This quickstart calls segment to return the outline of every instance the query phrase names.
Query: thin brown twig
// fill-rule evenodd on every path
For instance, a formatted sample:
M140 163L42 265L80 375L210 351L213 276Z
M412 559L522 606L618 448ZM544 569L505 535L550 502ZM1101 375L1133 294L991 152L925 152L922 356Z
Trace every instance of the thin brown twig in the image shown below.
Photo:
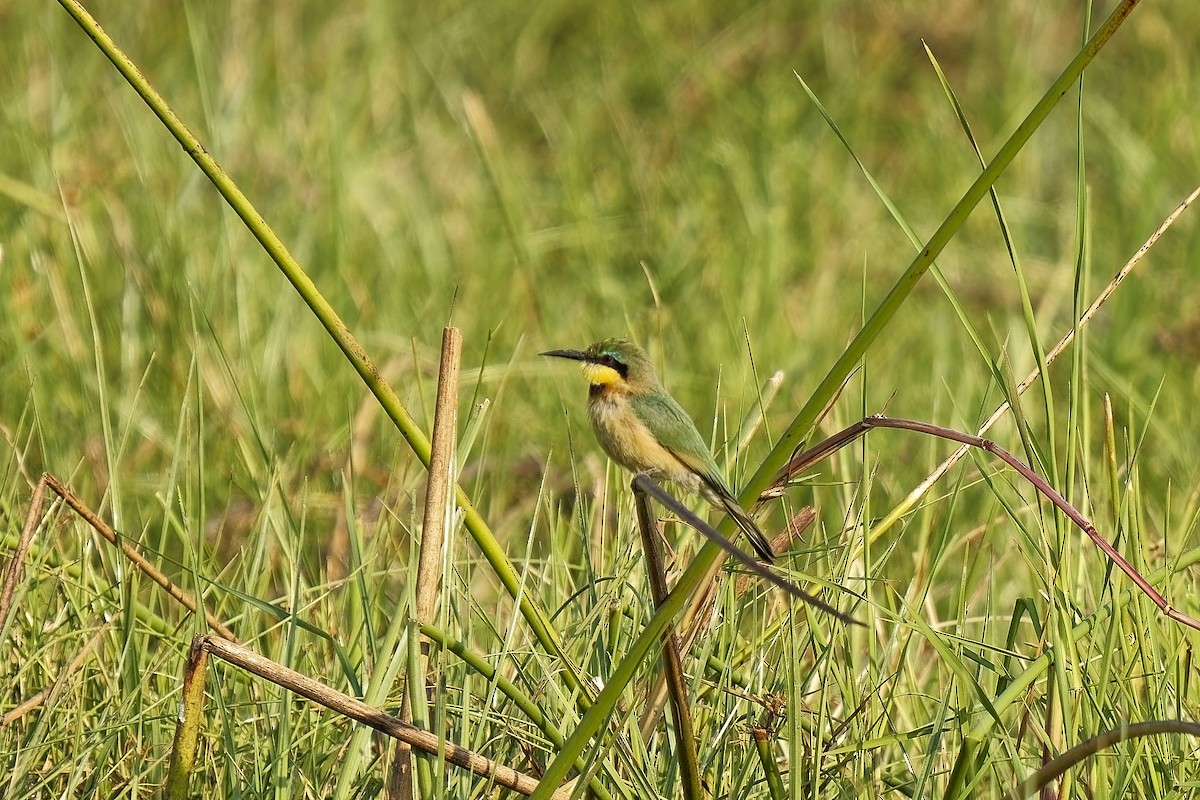
M231 641L238 641L232 632L216 617L144 557L125 537L121 536L51 474L45 472L33 491L30 509L21 538L4 572L3 585L0 589L0 629L6 623L15 589L24 571L24 563L42 515L47 489L55 494L93 529L111 544L119 548L126 558L169 595L193 613L202 613L208 625L221 636Z
M208 653L389 736L405 741L415 748L431 754L444 753L447 762L493 780L498 785L526 795L532 794L539 784L537 779L448 741L435 733L415 727L302 674L281 665L246 647L209 634L197 637L198 644ZM559 790L551 796L556 800L568 800L570 793Z

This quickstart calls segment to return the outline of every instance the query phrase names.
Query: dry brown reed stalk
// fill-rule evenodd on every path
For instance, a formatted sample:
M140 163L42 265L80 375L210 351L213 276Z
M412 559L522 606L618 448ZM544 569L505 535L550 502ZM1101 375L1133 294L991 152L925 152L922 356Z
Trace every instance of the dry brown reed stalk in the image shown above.
M447 500L453 484L453 452L456 439L458 390L462 342L460 330L447 326L443 332L442 349L439 373L418 567L415 585L414 619L417 624L435 625L437 598L442 575L443 551L445 541ZM410 654L409 663L417 668L406 677L407 689L403 696L400 719L408 724L414 722L414 709L418 723L428 723L426 691L429 647L420 641L415 624L410 628L408 644L409 649L420 647L420 653ZM389 800L408 800L415 795L411 745L400 739L395 748L387 789ZM422 778L429 779L432 771L423 770ZM433 792L433 786L422 786L425 793Z
M705 795L699 768L699 758L686 683L686 677L682 665L680 641L675 628L670 626L663 638L663 670L675 726L677 751L680 761L680 775L684 797L690 800L701 800ZM649 496L638 490L635 485L634 493L637 515L652 597L656 607L665 602L668 592L660 540L661 532L652 515ZM643 736L648 738L648 732L643 729Z
M179 718L167 786L184 798L200 727L207 656L213 656L387 735L405 742L420 751L436 755L443 752L447 762L489 779L497 785L525 795L531 794L539 785L538 779L448 741L435 733L415 727L302 674L277 663L244 646L204 633L193 640L185 682L187 691ZM555 800L568 800L570 793L560 790L550 795Z
M47 491L51 491L107 541L118 548L127 559L169 595L193 613L202 613L209 627L225 639L236 642L237 638L222 622L145 558L126 537L120 535L51 474L45 472L34 489L30 507L18 545L6 567L0 588L0 630L4 627L11 609L12 600L16 587L21 581L24 570L24 561L32 545L33 538L42 520Z

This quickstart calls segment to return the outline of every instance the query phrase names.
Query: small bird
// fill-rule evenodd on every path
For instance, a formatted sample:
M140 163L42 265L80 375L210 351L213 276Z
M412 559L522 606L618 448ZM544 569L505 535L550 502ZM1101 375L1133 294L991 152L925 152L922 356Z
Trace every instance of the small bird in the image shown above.
M707 446L690 417L663 387L646 352L626 339L606 339L591 345L585 350L552 350L539 355L580 361L585 379L589 382L589 415L594 432L602 448L614 461L627 470L674 482L693 492L698 492L714 505L725 510L738 524L761 559L769 563L774 561L774 554L766 537L733 496Z

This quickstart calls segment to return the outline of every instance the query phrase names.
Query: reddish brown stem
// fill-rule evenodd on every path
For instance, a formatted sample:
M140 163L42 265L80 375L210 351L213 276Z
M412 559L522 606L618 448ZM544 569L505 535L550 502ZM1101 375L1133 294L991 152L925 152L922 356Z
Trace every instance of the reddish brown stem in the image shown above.
M680 765L680 774L684 798L704 798L703 780L700 773L698 751L680 651L680 638L672 625L663 638L663 664L671 701ZM636 510L643 546L652 598L656 607L661 606L669 593L661 551L660 530L652 514L649 497L637 489L636 482L634 488Z
M1014 469L1044 495L1094 542L1104 553L1168 618L1199 631L1200 622L1174 608L1098 531L1093 524L1041 476L992 440L925 422L874 415L859 421L791 459L777 475L771 486L781 488L793 477L874 428L889 428L912 431L945 439L981 449L993 454Z

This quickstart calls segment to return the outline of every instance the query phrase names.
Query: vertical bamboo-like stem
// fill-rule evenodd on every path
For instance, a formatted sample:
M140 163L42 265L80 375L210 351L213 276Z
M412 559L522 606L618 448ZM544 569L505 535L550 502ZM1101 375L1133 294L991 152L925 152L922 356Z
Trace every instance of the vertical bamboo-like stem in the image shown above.
M432 446L422 530L422 536L416 588L415 616L420 623L434 624L446 527L445 522L450 488L453 484L452 460L456 437L457 407L462 338L458 328L448 327L444 329L432 440Z
M458 390L462 337L458 328L446 327L443 333L442 347L418 567L415 588L414 616L417 623L410 627L407 689L402 700L401 720L429 730L428 700L425 691L428 651L422 644L416 624L436 625L436 608L442 569L449 489L454 485L452 460L456 434ZM397 742L387 796L396 800L407 800L417 795L413 783L411 747L407 743ZM432 792L433 772L427 760L421 758L417 767L421 789L427 796Z
M675 726L683 793L688 800L701 800L705 797L699 769L697 748L680 654L680 641L675 629L671 627L666 632L663 642L663 662ZM649 497L641 491L635 483L633 489L652 597L657 608L665 601L668 593L659 541L659 529L652 516Z
M204 635L199 635L194 638L188 654L174 740L170 758L168 775L163 794L165 800L184 800L188 795L188 785L196 754L200 727L208 659Z

